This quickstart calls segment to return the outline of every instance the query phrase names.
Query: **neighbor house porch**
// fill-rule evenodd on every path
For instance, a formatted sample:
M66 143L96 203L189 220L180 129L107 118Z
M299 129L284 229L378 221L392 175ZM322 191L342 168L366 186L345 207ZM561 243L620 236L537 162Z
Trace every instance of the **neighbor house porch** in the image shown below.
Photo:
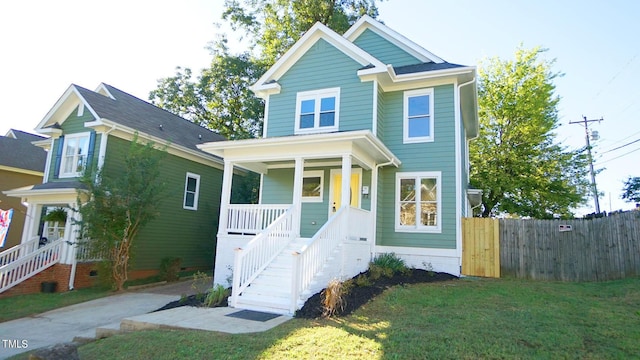
M224 158L225 162L214 275L214 282L232 287L231 306L243 308L291 314L302 305L307 298L323 288L330 279L351 277L367 268L375 243L375 221L377 201L377 170L382 166L399 165L399 160L369 131L346 132L210 143L201 145L201 149ZM254 171L261 175L259 204L253 205L230 203L234 171Z

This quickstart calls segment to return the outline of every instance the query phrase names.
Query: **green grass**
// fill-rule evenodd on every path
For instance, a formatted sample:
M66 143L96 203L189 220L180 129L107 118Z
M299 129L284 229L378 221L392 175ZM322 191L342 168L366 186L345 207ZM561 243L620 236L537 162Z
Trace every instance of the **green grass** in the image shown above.
M198 331L156 330L119 335L82 346L79 353L83 359L127 359L134 358L177 359L181 358L196 359L395 359L558 358L638 358L640 350L640 278L600 283L568 283L509 280L470 279L392 288L350 316L341 319L317 320L295 319L265 333L235 335Z
M4 298L0 298L0 322L3 322L44 312L58 308L83 302L114 294L108 290L104 288L95 287L93 288L82 289L59 293L41 293L22 295Z

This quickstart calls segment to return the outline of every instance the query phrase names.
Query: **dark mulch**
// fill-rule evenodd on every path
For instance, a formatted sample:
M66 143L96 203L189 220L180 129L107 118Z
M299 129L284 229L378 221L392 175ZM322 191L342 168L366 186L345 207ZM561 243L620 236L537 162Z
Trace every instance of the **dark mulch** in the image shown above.
M411 269L410 274L397 274L392 277L381 277L376 280L371 280L371 285L365 286L358 286L354 283L345 299L345 306L336 316L345 316L350 314L383 292L387 288L398 285L435 282L457 279L455 276L445 273L432 272L419 269ZM321 293L317 293L307 300L302 308L295 313L295 317L300 318L313 319L321 317L323 312ZM204 306L203 302L204 296L193 295L171 302L153 312L184 306L191 306L200 307ZM224 307L228 306L228 297L218 307ZM361 275L370 276L368 271L353 278L354 280Z
M354 284L345 298L345 307L336 315L341 316L345 316L350 314L383 292L387 288L398 285L435 282L457 279L455 276L445 273L430 272L425 270L417 269L411 269L410 274L397 274L392 277L382 277L376 280L371 280L371 285L365 286L358 286ZM300 318L314 319L322 316L323 310L321 292L314 295L306 301L303 307L295 313L295 317ZM368 271L362 275L369 276Z

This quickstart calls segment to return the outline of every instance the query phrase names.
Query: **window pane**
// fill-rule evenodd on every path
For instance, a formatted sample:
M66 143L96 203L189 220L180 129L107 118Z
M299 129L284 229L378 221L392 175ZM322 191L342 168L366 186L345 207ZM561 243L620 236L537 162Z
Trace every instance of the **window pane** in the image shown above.
M329 112L325 113L321 113L320 116L320 127L334 126L335 124L335 113L333 112Z
M320 111L322 112L329 111L335 111L335 97L331 97L329 98L322 98L321 101L321 107Z
M303 180L303 191L302 196L307 197L320 197L321 193L321 181L320 177L304 177Z
M185 202L184 206L187 207L194 207L195 193L187 192L185 198Z
M404 226L411 225L416 225L416 203L404 203L400 202L400 225Z
M65 154L68 156L72 156L75 154L77 146L77 139L68 139L67 142L65 150Z
M421 203L421 224L427 226L437 226L437 203Z
M430 178L422 178L421 181L421 201L436 201L437 199L436 179Z
M314 113L306 115L301 115L300 120L300 128L302 129L309 128L313 128L314 126Z
M188 178L187 183L187 191L194 192L196 191L197 179L193 178Z
M425 137L430 135L429 120L429 116L423 117L410 118L408 121L408 133L409 137Z
M313 114L315 110L315 100L311 99L313 100L303 100L301 103L301 114L306 114L310 113Z
M415 201L416 196L415 195L415 180L413 179L401 179L400 182L400 201Z
M79 155L77 159L77 163L74 172L81 172L83 169L85 161L85 156L83 155Z
M87 154L88 142L88 138L84 137L78 139L78 146L77 153L80 154Z
M429 95L423 95L421 96L409 97L408 102L409 109L408 110L409 117L424 115L429 115Z

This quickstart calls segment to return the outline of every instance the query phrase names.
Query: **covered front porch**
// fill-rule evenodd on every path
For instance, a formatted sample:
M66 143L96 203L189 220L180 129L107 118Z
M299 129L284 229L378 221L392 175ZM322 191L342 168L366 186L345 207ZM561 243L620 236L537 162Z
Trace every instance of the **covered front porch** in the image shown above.
M323 288L334 277L343 278L357 274L367 268L375 241L375 217L377 202L378 169L382 166L398 166L400 162L370 131L346 132L210 143L201 145L201 149L224 158L224 169L214 282L233 287L231 306L287 313L293 313L307 298ZM261 175L259 204L234 204L230 203L233 177L244 171L252 171Z

